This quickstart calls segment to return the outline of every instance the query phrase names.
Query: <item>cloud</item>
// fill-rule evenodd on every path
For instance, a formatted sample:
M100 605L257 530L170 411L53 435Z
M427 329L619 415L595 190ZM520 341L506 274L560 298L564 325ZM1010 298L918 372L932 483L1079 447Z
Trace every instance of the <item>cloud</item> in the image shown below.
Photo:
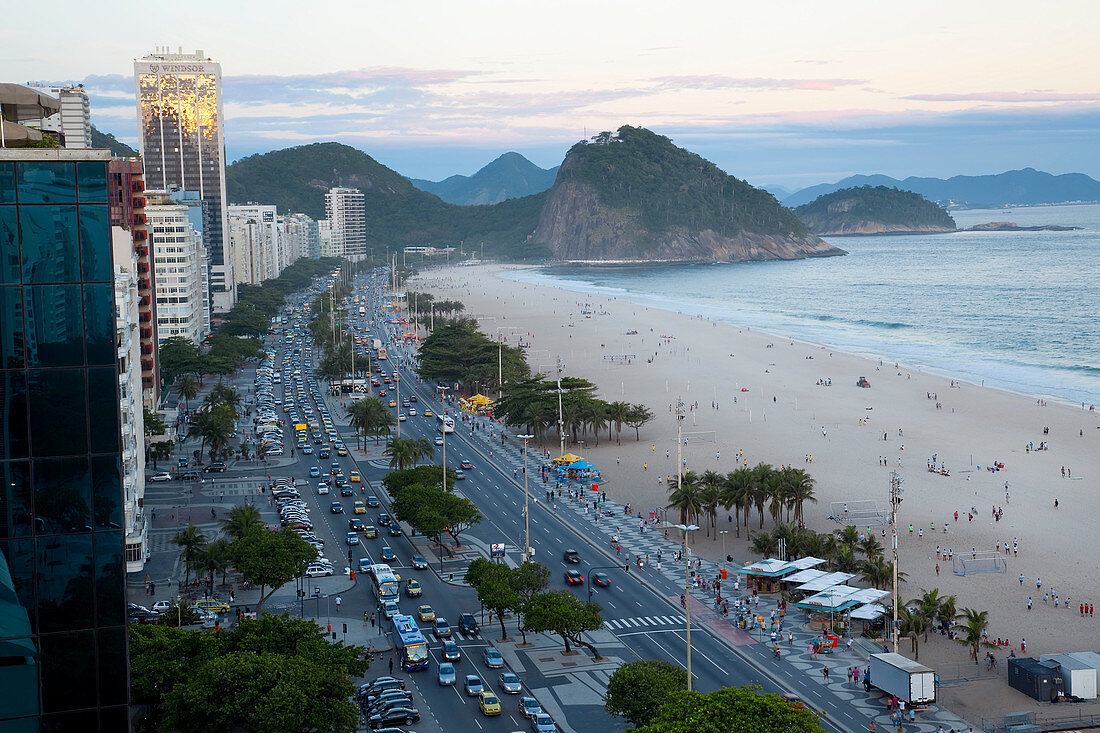
M672 90L685 88L707 90L740 89L775 91L805 90L814 91L835 91L838 87L865 84L866 80L842 78L815 78L793 79L754 77L743 78L720 75L677 75L652 78L661 90Z
M1100 93L1085 93L1059 92L1040 90L1019 92L976 92L956 94L919 94L900 97L907 100L939 102L984 102L1017 103L1068 102L1100 101Z

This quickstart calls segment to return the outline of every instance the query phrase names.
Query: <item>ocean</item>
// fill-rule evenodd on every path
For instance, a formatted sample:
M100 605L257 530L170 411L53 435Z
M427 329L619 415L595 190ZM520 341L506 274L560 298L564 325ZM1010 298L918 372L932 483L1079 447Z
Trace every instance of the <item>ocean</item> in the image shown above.
M582 293L596 293L666 310L703 316L876 359L894 362L956 379L1078 405L1100 403L1100 205L1068 205L951 212L960 227L995 221L1010 221L1020 225L1054 224L1083 227L1073 232L972 232L932 235L826 237L830 243L849 252L847 256L790 261L668 266L546 267L504 273L509 279L546 284Z

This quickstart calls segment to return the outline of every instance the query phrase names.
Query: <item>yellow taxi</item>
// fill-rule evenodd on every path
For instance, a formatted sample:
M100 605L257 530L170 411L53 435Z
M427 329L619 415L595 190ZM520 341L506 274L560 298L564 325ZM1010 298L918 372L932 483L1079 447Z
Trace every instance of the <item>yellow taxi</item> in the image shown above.
M436 617L434 610L430 605L420 605L417 610L417 616L421 622L433 622Z
M373 539L377 538L378 535L376 527L372 525L365 525L363 528L363 533L366 538Z
M494 716L501 715L502 709L499 699L493 692L486 690L481 693L479 699L479 707L482 713L487 716Z
M366 514L366 507L364 501L355 501L353 504L353 514Z
M349 475L349 480L352 482L360 482L361 480L360 472L352 470Z
M204 611L208 611L216 613L229 613L230 607L227 603L211 598L205 598L194 601L194 608Z
M431 417L433 416L433 412L431 410L427 409L423 412L424 417Z

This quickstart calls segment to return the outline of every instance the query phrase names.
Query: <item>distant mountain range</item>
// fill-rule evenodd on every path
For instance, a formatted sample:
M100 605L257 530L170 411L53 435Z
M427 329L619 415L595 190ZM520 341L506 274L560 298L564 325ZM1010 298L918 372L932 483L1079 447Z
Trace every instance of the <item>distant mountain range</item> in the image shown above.
M488 164L471 176L454 175L437 182L420 179L409 179L412 184L421 190L434 194L448 203L463 205L474 205L493 204L506 200L539 193L552 187L559 168L542 169L517 152L507 152Z
M854 175L832 184L821 184L802 189L782 199L784 205L793 208L813 201L821 196L842 189L866 186L882 186L915 192L930 200L945 206L972 208L1100 201L1100 182L1084 174L1076 173L1055 175L1029 168L992 175L974 176L955 176L948 179L913 177L900 180L884 175Z

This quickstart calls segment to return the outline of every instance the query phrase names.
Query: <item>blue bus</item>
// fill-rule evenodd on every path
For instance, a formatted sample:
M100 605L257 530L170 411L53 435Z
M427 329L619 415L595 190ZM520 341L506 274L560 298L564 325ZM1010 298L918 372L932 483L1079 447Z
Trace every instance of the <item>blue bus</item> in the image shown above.
M428 668L428 648L427 641L411 616L400 614L396 614L392 619L396 644L401 653L401 667L405 672Z

